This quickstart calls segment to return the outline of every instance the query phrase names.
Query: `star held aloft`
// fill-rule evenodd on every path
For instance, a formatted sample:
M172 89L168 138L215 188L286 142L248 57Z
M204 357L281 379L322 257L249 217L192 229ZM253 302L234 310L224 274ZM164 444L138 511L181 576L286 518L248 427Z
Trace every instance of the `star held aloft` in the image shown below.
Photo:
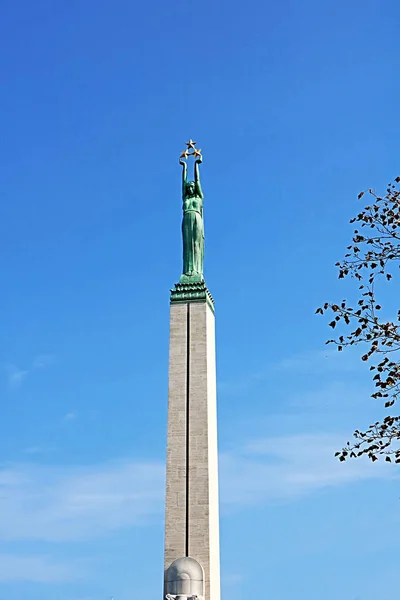
M202 162L202 158L201 149L196 148L195 146L197 142L196 142L191 139L186 143L186 149L182 151L180 157L180 161L184 160L187 161L189 157L192 157L200 162Z

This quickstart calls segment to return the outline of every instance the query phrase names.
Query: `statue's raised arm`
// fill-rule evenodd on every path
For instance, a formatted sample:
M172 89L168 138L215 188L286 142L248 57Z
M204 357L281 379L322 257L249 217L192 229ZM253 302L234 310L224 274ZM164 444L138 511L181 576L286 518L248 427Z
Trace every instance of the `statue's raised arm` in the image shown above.
M200 177L199 166L202 162L202 157L200 156L195 162L194 169L195 179L196 195L201 198L204 199L200 181Z
M182 225L183 247L183 269L180 281L182 283L187 283L200 282L204 281L203 269L204 253L204 232L203 209L203 194L200 182L199 166L202 161L201 151L195 147L196 143L191 140L186 143L187 149L183 151L179 161L182 166L182 186L183 214ZM194 169L194 180L187 181L187 161L189 157L195 158Z
M182 166L182 198L185 199L186 194L187 174L187 163L183 160L182 156L179 161L179 162Z

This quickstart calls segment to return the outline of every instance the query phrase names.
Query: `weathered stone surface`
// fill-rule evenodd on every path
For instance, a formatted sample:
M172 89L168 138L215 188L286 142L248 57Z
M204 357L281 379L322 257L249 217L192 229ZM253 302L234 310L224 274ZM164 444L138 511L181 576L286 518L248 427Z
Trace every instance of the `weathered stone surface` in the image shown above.
M218 486L215 347L215 321L213 312L208 303L204 301L185 304L171 303L168 429L165 546L165 571L173 561L184 556L191 556L201 564L204 570L205 600L220 600Z
M175 559L185 556L186 548L186 419L187 415L186 404L187 337L187 306L182 304L171 306L170 317L169 379L168 420L167 449L166 507L165 520L165 570Z

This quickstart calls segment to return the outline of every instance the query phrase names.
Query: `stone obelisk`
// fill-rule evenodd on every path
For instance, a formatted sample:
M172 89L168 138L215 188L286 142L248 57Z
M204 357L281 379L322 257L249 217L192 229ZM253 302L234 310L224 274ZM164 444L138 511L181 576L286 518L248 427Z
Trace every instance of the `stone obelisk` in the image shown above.
M220 600L218 472L214 303L205 283L203 274L204 246L203 195L200 183L199 166L202 161L201 151L196 148L196 143L190 140L180 159L183 171L183 216L182 225L183 247L183 271L179 281L171 292L170 309L169 385L166 494L164 574L164 598L183 600L193 597L206 600ZM187 181L187 162L190 156L194 157L194 181Z

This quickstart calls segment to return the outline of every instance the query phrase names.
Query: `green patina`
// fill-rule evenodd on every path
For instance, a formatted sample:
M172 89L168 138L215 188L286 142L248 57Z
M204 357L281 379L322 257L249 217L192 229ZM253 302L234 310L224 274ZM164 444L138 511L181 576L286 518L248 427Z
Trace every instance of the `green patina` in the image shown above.
M200 282L204 280L203 268L204 266L204 240L203 195L200 182L199 165L203 159L200 158L195 161L194 170L194 181L187 181L187 164L182 159L180 162L183 168L182 173L182 189L183 211L182 227L183 247L183 271L180 280L181 283L187 283Z
M214 312L214 301L204 281L201 282L183 283L177 283L171 291L171 303L203 302L206 302Z
M180 163L182 167L182 191L183 209L182 230L183 252L183 268L179 283L171 291L171 302L177 303L194 302L207 302L214 311L214 301L204 281L204 231L203 202L204 198L200 182L199 166L202 161L201 154L194 164L194 181L187 181L187 163L181 158Z

